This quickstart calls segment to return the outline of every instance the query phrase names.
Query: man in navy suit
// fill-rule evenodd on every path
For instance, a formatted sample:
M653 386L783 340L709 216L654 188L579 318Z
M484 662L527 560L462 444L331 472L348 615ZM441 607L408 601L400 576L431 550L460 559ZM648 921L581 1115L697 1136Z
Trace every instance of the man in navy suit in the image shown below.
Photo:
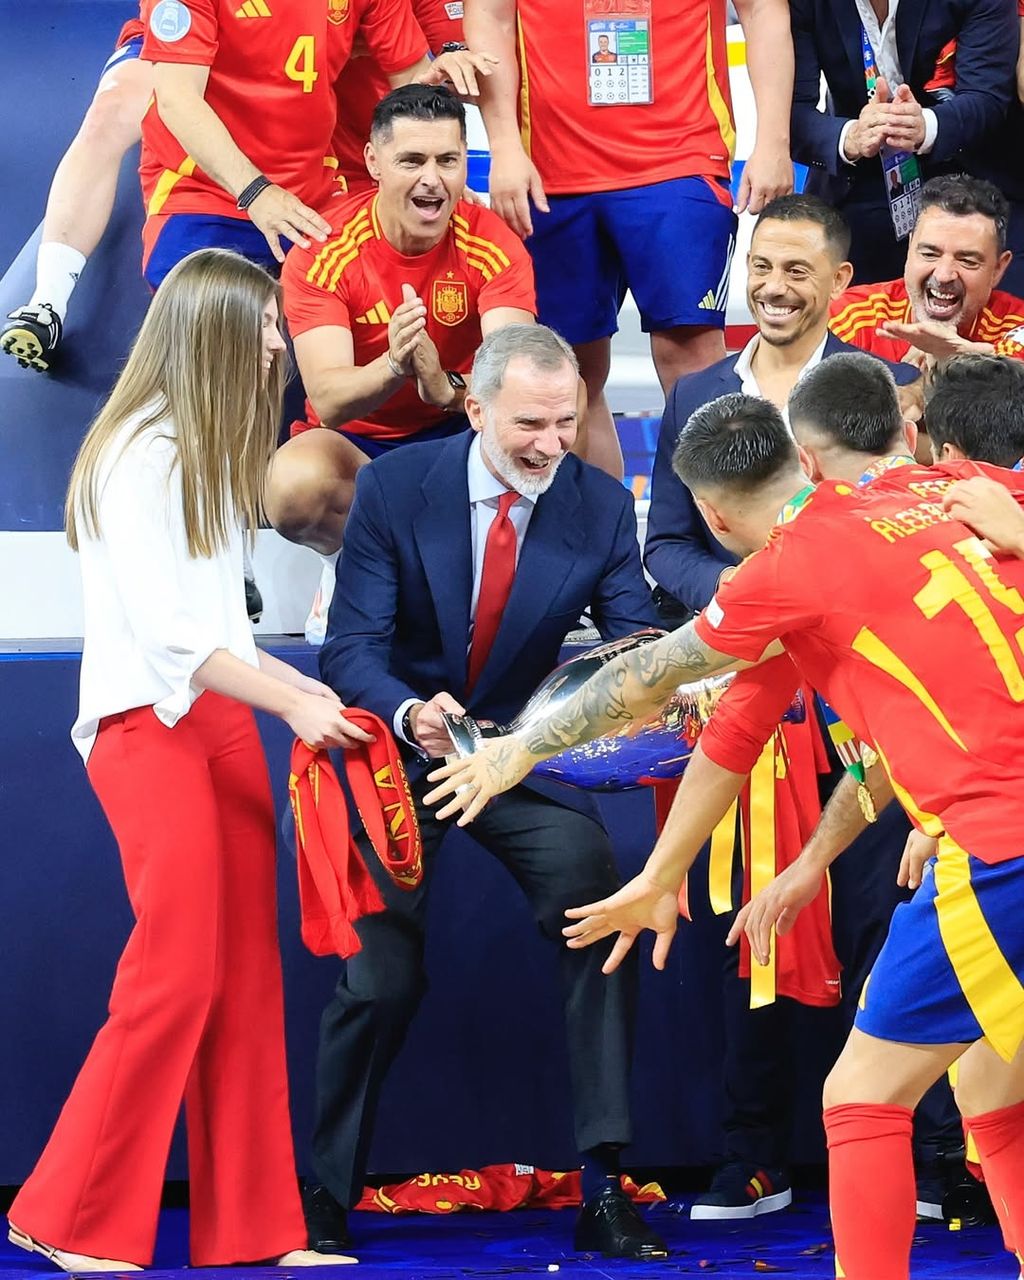
M795 53L794 100L791 121L792 158L811 167L806 189L843 211L853 231L854 284L893 279L902 274L907 241L895 239L879 151L883 142L917 155L923 178L971 167L997 136L1015 92L1015 68L1019 38L1016 0L790 0L791 22ZM956 89L954 94L932 95L924 87L933 78L939 53L952 38L956 40ZM865 73L865 39L879 77L870 101ZM822 75L828 89L828 110L818 111ZM983 174L1000 185L1000 177L988 166Z
M428 762L452 750L441 714L450 710L505 723L517 713L557 661L561 644L587 608L604 639L621 637L656 622L640 563L632 498L620 483L568 453L576 439L578 367L570 347L544 326L509 325L486 337L476 357L466 408L473 431L449 441L408 445L361 470L346 531L320 664L323 677L344 701L378 713L401 740L422 829L425 879L417 890L399 893L381 876L372 853L365 862L379 877L388 909L357 924L363 949L348 962L322 1021L313 1155L321 1187L307 1190L307 1218L316 1248L344 1248L344 1210L360 1199L379 1089L424 991L423 955L426 901L437 851L448 827L422 805ZM603 955L562 948L563 911L582 894L602 895L619 884L608 836L589 798L561 784L537 780L520 785L488 808L471 834L507 867L525 892L543 934L559 946L578 1148L583 1156L584 1207L576 1228L576 1247L634 1259L666 1256L664 1247L619 1189L616 1152L631 1140L628 1089L634 977L601 974Z
M704 608L713 596L723 568L736 564L736 558L714 538L700 515L690 493L674 472L670 463L681 428L694 410L723 394L739 391L768 398L782 410L800 376L829 355L855 349L828 333L829 303L847 289L853 271L847 257L851 233L842 215L816 197L793 194L771 201L757 218L748 256L747 304L759 331L740 353L678 380L665 405L653 473L644 562L658 586L659 607L665 620L675 625ZM912 365L891 364L898 385L919 383L919 373Z

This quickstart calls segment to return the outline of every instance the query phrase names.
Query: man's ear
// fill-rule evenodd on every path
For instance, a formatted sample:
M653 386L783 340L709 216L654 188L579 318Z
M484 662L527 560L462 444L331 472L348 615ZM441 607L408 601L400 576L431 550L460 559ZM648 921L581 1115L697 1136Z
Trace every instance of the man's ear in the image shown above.
M728 534L730 529L728 522L714 505L705 499L695 498L695 502L701 515L711 531L717 537L722 534Z
M903 423L903 431L908 453L912 456L916 456L919 434L918 425L916 421L905 419Z
M1003 251L998 260L996 269L993 278L993 289L998 285L1007 270L1014 255L1009 249Z
M798 443L797 450L801 465L807 476L813 481L818 482L823 478L820 465L816 457L804 446Z
M484 423L484 411L480 401L473 397L472 392L467 392L464 401L464 411L470 423L471 428L478 433L482 431Z
M954 444L947 441L941 447L938 453L937 461L942 462L950 462L963 461L967 460L967 456L964 451Z
M847 260L838 265L834 274L830 296L833 301L848 289L854 272L853 265Z
M380 165L375 151L372 142L368 141L364 147L364 159L369 175L375 182L379 182L380 176Z

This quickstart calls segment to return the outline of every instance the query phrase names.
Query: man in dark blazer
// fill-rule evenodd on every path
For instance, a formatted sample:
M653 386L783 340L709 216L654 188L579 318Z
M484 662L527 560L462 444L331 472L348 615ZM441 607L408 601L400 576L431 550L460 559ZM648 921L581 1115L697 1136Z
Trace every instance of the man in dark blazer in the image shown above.
M849 228L836 210L811 195L787 195L768 203L755 225L748 257L747 303L759 331L744 350L701 371L679 379L668 398L661 425L653 475L643 562L657 584L656 595L664 622L676 625L704 608L713 596L722 570L737 560L710 532L685 485L676 476L670 463L680 431L692 411L721 395L739 391L763 395L784 411L789 394L803 372L832 354L855 349L828 333L829 302L845 290L850 281ZM912 365L890 364L898 385L918 383L920 374Z
M854 283L872 283L901 276L907 241L894 238L878 145L886 140L918 155L924 180L938 173L972 169L974 161L998 132L1015 92L1015 68L1019 38L1016 0L898 0L854 0L791 0L791 23L795 53L795 78L791 130L792 158L811 167L806 189L843 211L853 232ZM956 92L939 97L924 89L934 75L938 54L951 39L956 39ZM871 43L880 76L873 102L868 101L862 29ZM827 111L818 111L822 74L828 90ZM895 39L887 23L891 3ZM984 175L999 184L999 176L986 170Z
M448 710L505 723L519 712L556 662L566 636L587 608L604 640L657 623L640 564L633 500L620 483L568 453L575 440L578 369L570 347L544 326L511 325L487 336L477 355L466 405L473 431L446 442L414 444L375 461L360 472L346 531L320 664L322 676L345 702L376 712L400 738L422 830L424 880L413 892L397 891L382 877L372 853L365 860L380 881L388 909L357 924L363 949L348 962L321 1025L313 1163L323 1186L307 1190L307 1218L317 1249L345 1247L343 1213L360 1199L379 1089L424 991L423 951L426 901L437 851L448 827L422 805L429 762L452 750L441 715ZM628 1089L634 977L601 974L607 947L579 953L562 947L563 911L582 895L603 895L619 883L609 840L590 798L559 783L533 779L503 796L474 823L472 836L503 862L524 890L543 934L559 947L578 1148L583 1156L584 1207L576 1227L576 1247L627 1258L664 1257L665 1247L618 1188L617 1151L631 1140Z

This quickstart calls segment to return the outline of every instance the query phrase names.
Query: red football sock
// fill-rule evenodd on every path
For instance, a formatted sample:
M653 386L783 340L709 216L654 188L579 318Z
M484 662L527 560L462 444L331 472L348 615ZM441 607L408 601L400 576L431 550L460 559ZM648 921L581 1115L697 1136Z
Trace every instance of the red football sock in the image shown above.
M980 1158L985 1180L1000 1224L1007 1249L1012 1253L1024 1239L1024 1185L1019 1177L1024 1165L1024 1101L1011 1106L967 1118L965 1124L974 1140Z
M916 1191L911 1142L912 1110L901 1106L874 1104L845 1104L826 1109L823 1116L829 1152L829 1188L831 1216L838 1263L847 1280L909 1280L909 1260L916 1218Z

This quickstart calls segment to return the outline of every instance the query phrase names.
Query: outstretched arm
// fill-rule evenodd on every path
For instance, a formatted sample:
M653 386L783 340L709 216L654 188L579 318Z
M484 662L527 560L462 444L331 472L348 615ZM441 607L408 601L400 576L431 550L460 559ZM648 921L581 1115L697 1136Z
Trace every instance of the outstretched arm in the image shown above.
M428 805L440 804L450 797L437 814L440 819L463 811L457 823L462 826L473 820L491 798L518 783L539 762L576 745L632 724L641 724L655 714L679 685L752 664L710 648L697 635L692 622L664 637L618 657L601 668L562 705L553 707L520 733L484 742L473 756L452 763L428 775L438 786L424 798ZM773 643L762 657L781 651Z

